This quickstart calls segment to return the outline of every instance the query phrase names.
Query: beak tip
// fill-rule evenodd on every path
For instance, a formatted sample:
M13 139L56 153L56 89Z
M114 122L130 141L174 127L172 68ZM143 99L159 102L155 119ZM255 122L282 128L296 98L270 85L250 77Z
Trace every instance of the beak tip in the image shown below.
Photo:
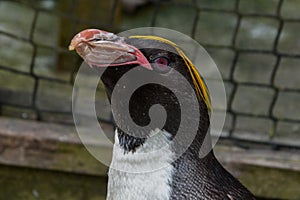
M68 47L69 51L72 51L76 48L72 45L71 45Z

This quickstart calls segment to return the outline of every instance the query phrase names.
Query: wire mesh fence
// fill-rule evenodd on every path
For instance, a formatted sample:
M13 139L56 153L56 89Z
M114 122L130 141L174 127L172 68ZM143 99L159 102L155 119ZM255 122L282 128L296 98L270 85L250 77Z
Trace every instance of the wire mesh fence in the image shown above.
M300 39L298 35L300 28L300 2L289 0L256 0L252 1L242 0L213 1L205 0L194 1L174 0L155 1L145 0L125 0L121 1L115 0L102 1L94 0L66 0L62 1L50 0L17 0L5 1L1 0L0 5L0 42L2 47L0 51L0 114L4 116L17 117L33 120L47 121L72 124L71 103L73 80L82 61L78 56L67 51L67 46L74 34L83 29L93 27L115 32L133 28L149 26L158 26L177 30L192 37L205 47L211 55L219 68L225 83L228 103L228 111L223 138L235 140L238 144L244 141L270 145L275 148L281 146L300 148L300 78ZM104 121L110 122L109 109L105 107L106 103L101 103L106 97L99 95L99 109L103 111Z

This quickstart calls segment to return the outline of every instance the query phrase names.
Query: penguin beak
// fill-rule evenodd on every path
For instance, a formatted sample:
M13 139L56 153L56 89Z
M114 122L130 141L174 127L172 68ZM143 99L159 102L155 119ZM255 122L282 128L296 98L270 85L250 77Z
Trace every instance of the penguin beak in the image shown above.
M71 42L69 46L70 51L74 50L86 61L89 66L94 67L122 66L130 64L137 64L149 70L152 70L150 63L140 50L133 46L126 43L124 37L121 37L109 32L104 31L95 29L87 29L75 35Z

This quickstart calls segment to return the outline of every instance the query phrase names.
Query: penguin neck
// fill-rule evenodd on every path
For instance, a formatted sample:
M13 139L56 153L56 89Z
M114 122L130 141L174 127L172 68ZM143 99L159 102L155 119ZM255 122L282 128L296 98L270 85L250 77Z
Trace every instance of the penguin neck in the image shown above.
M210 136L208 132L209 130L209 117L207 108L203 102L199 102L200 107L199 110L200 113L199 124L197 132L189 146L187 147L186 151L189 152L189 155L193 154L195 156L199 157L203 157L207 154L211 155L209 154L210 150L212 149ZM136 150L147 142L147 140L154 134L149 133L144 137L136 137L118 127L117 126L116 131L118 139L119 144L123 149L125 153L135 153ZM176 132L178 129L178 124L175 124L176 120L180 119L180 110L173 109L170 107L168 116L170 116L171 120L168 120L163 129L160 130L162 134L164 132L169 134L168 138L170 141L176 136ZM156 131L159 135L160 132Z
M181 123L182 118L187 118L188 123L184 126L188 126L187 130L183 133L187 135L188 139L193 139L187 150L198 156L200 150L203 142L209 149L211 144L210 139L205 140L207 133L208 135L209 121L208 109L202 97L195 103L193 98L191 98L191 94L186 94L186 85L176 81L177 79L171 80L174 84L178 85L177 89L189 108L193 112L198 110L198 117L195 117L189 113L187 114L182 114L183 112L181 105L176 95L170 89L158 84L147 84L140 87L130 96L129 107L123 102L121 97L118 103L111 106L115 117L117 115L123 118L116 120L117 126L117 134L120 146L123 148L125 153L129 152L133 153L149 139L150 135L150 131L140 134L136 138L133 128L127 128L129 120L134 122L138 126L142 127L146 126L151 122L151 118L149 115L150 108L154 105L159 105L163 107L167 115L166 119L158 119L164 121L165 120L164 126L159 129L170 134L172 140L177 134ZM136 66L123 66L118 68L115 67L106 69L101 78L104 84L108 98L111 104L112 91L119 93L118 88L115 87L120 78L129 70ZM124 117L124 111L129 111L130 117ZM190 125L189 121L193 121L196 127L189 128ZM127 80L125 89L127 86L131 84L131 80ZM153 127L152 132L154 130L159 127ZM193 87L192 81L191 86ZM196 94L195 87L194 90Z

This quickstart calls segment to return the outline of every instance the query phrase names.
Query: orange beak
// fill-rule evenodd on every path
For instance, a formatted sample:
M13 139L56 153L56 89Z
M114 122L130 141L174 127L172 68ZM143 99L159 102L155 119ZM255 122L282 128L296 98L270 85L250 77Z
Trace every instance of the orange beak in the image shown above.
M149 62L140 50L133 46L128 44L124 40L125 38L116 35L112 33L101 30L93 29L87 29L75 35L71 42L69 46L70 51L74 50L91 66L102 67L115 66L119 66L131 64L137 64L142 66L150 70L153 70Z

